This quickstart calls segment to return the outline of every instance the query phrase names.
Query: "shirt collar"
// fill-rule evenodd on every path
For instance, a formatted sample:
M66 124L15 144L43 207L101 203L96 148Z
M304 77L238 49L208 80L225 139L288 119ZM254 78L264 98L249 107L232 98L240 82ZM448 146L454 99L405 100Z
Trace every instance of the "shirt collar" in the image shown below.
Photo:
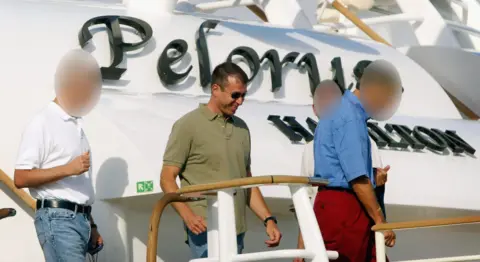
M65 121L76 120L74 121L81 119L81 117L74 117L65 112L58 104L53 101L51 103L51 107L52 107L55 113L56 114Z
M207 104L200 103L199 107L202 113L207 119L211 121L217 119L217 118L221 118L221 119L225 120L224 116L220 114L212 112L207 106ZM230 118L226 119L228 121L233 121L233 117L228 117Z
M364 107L361 103L357 96L355 95L351 92L347 91L344 96L345 96L347 100L353 104L358 110L361 115L364 119L366 121L370 119L370 117L367 112L366 112Z

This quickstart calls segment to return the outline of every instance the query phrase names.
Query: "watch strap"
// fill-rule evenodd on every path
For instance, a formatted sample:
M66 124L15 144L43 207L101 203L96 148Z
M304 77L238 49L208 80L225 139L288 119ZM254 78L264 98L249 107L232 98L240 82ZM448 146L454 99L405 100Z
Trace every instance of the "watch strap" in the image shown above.
M273 221L274 221L276 225L278 223L276 217L274 216L270 216L266 218L265 218L264 222L264 226L266 226L268 221L272 220Z

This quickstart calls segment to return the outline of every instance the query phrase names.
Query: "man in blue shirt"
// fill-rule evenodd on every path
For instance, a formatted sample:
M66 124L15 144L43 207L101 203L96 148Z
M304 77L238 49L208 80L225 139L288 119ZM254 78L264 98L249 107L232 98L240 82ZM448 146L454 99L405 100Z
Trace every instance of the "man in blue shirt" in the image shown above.
M366 123L370 117L382 121L391 117L398 107L402 91L400 76L392 64L383 60L376 60L366 67L360 82L361 89L355 95L347 91L338 104L332 107L330 111L319 121L315 132L314 147L315 176L320 177L329 181L328 187L318 192L314 205L315 212L327 249L338 251L340 256L338 261L375 261L375 253L374 236L370 229L375 224L385 223L385 219L374 192L375 180L372 169L371 150L371 144ZM392 247L395 243L395 234L390 231L385 232L386 245Z

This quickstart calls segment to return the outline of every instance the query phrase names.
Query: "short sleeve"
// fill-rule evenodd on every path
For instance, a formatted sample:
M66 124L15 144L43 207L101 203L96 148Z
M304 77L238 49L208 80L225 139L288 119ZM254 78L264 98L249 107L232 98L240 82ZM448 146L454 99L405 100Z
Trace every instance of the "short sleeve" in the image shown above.
M45 148L46 144L45 134L46 134L45 126L40 118L36 118L30 122L25 129L22 135L18 153L17 158L15 165L15 169L27 170L36 169L40 168L44 157Z
M184 166L188 158L190 152L192 140L191 130L188 126L184 119L181 119L174 123L171 131L164 154L163 159L163 164L169 166L175 166L181 168Z
M371 147L372 165L373 168L383 168L383 165L379 150L377 145L370 137Z
M367 162L363 153L361 137L359 131L362 128L358 120L350 120L334 130L333 135L333 140L340 164L346 179L349 182L361 176L366 175L368 176L369 172L367 172L365 163Z

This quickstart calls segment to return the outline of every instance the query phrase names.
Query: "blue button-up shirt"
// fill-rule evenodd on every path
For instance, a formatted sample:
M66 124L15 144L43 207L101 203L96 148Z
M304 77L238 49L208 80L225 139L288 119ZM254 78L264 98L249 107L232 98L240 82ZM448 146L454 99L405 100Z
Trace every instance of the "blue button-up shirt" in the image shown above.
M371 148L366 122L369 117L357 97L348 90L338 104L334 106L329 114L319 120L318 124L315 131L314 142L314 173L316 177L320 177L329 181L328 187L339 187L351 189L349 182L361 176L368 176L375 187L375 182L372 169Z

